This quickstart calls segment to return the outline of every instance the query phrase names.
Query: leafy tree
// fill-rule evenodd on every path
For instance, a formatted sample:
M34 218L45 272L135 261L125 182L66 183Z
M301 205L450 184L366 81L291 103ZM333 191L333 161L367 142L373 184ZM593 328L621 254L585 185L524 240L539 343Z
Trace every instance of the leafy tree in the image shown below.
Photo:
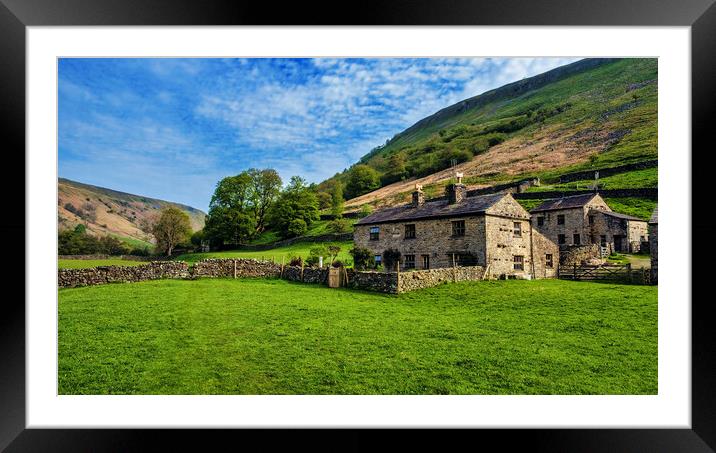
M86 233L86 226L83 224L77 224L74 230L75 233L82 234Z
M249 200L251 205L255 219L255 230L258 235L265 230L266 222L266 216L273 203L275 203L279 195L282 184L282 180L276 171L272 169L266 169L260 170L252 168L247 171L251 179Z
M396 153L391 156L388 162L388 170L381 180L385 185L405 179L408 175L406 164L407 159L405 153L401 151Z
M320 191L316 193L319 205L319 209L321 209L321 210L330 208L332 205L332 198L331 194L325 191Z
M363 270L367 269L372 266L373 262L373 256L372 252L368 249L363 247L355 247L349 252L353 258L355 270Z
M189 216L180 209L171 206L163 209L159 218L153 227L152 232L156 240L157 250L171 256L172 251L176 246L189 240L191 233L191 229Z
M114 237L108 235L103 237L99 238L99 252L110 255L122 255L129 254L130 250L129 246L120 240Z
M363 164L359 164L352 168L349 173L345 191L348 198L353 198L372 191L380 187L380 180L378 172L370 166Z
M297 176L291 178L289 184L280 195L270 212L269 218L271 226L284 238L297 236L305 233L312 223L319 219L318 200L314 191L306 185L305 180ZM293 222L300 219L302 222Z
M363 204L365 205L362 205L360 210L359 213L360 217L365 217L369 215L373 212L373 207L367 204Z
M344 206L344 202L342 185L339 183L335 184L331 193L331 211L335 218L341 218L343 214Z

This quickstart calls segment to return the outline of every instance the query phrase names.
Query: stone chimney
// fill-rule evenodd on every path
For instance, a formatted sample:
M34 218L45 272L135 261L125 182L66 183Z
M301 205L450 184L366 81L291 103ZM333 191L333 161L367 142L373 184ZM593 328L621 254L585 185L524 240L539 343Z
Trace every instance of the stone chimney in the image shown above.
M416 207L415 208L419 207L423 205L425 201L425 196L422 190L422 185L420 184L416 184L415 189L416 189L412 194L412 207Z
M462 202L465 199L467 192L466 186L462 182L463 173L456 173L456 178L457 182L453 184L449 184L446 188L446 193L448 200L449 204L453 204Z

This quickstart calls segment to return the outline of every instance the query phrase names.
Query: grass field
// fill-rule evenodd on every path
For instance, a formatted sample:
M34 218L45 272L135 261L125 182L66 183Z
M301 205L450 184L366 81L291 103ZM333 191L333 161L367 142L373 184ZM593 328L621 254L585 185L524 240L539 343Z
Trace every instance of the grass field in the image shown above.
M202 259L211 258L252 258L281 261L282 258L287 261L289 257L293 256L308 257L311 249L315 247L333 245L337 245L341 247L341 251L337 257L344 262L352 261L349 251L353 246L352 240L343 242L317 243L304 242L293 244L289 246L271 249L266 251L238 251L240 250L184 254L176 257L176 260L181 260L193 263Z
M650 287L551 280L529 281L492 281L450 284L426 290L395 296L271 280L200 279L193 281L168 280L59 290L59 394L657 394L657 287Z
M58 262L58 269L71 269L88 268L100 266L135 266L145 264L147 262L129 260L115 259L84 260L79 259L60 259Z

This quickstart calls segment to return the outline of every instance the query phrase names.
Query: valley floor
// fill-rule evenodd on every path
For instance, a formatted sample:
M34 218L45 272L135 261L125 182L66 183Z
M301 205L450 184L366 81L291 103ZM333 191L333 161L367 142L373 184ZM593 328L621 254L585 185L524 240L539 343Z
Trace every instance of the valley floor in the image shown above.
M531 281L490 281L451 284L397 296L262 279L251 280L202 279L191 281L168 280L59 290L59 394L657 394L657 287L547 280Z

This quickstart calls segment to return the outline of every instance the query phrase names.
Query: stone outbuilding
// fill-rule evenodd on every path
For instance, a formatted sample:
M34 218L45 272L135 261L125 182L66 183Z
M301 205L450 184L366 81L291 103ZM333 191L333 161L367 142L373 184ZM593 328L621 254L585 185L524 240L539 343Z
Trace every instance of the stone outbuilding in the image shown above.
M613 212L603 199L598 193L592 193L547 200L530 211L532 215L532 226L562 248L581 246L591 244L596 244L600 246L602 255L617 252L636 253L648 246L648 230L646 221L630 215Z
M504 193L467 197L467 188L458 179L458 183L448 185L444 199L426 201L420 186L416 187L409 204L377 211L357 222L354 229L354 246L367 248L373 253L376 264L381 264L384 251L394 248L401 253L400 268L404 270L438 268L473 265L485 266L487 275L494 276L514 276L522 278L542 278L555 276L559 259L559 247L531 227L530 214L509 193Z
M654 210L649 222L649 239L651 259L651 284L658 284L658 205Z

